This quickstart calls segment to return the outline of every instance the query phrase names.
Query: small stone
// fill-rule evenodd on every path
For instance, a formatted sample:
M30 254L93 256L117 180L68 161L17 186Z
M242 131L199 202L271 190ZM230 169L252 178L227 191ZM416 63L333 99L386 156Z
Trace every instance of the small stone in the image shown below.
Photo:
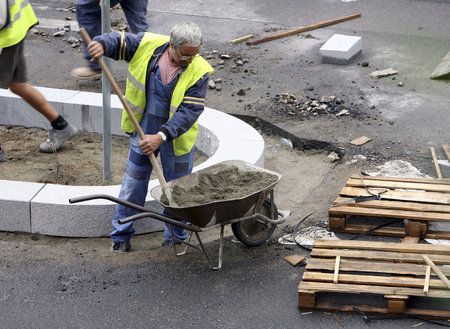
M339 160L339 155L335 152L334 151L330 153L327 158L332 162L334 162L338 160Z
M65 20L68 21L72 21L72 17L65 17Z
M243 66L244 64L242 60L239 60L236 62L237 66Z
M53 37L60 37L65 35L65 31L63 30L59 31L58 31L53 34Z
M220 78L216 79L213 81L217 84L222 83L222 79Z
M210 79L208 81L208 85L209 89L215 89L216 87L214 80Z
M240 89L237 93L237 95L242 96L246 95L246 93L244 89Z
M223 65L225 62L226 61L222 60L218 62L219 65Z
M329 108L328 107L326 104L322 104L318 107L317 108L318 110L325 111Z
M216 85L216 86L215 90L218 91L219 91L223 88L219 85Z
M334 101L335 100L335 96L322 96L321 101L319 102L324 103L329 103Z
M339 116L348 115L350 113L347 109L342 109L338 114L337 112L336 117L341 117Z
M221 54L220 57L222 59L227 59L227 60L231 58L230 55L226 54Z
M78 39L72 36L66 41L70 44L77 43L78 43Z
M405 85L404 84L403 82L399 82L398 85L399 86L401 87Z
M369 62L362 62L361 65L361 67L368 67L369 66Z

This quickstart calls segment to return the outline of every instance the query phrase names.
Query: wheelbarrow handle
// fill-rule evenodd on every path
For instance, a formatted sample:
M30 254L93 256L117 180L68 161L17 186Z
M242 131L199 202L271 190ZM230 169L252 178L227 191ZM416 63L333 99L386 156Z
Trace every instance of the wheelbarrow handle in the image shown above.
M142 212L148 212L152 211L146 208L127 201L109 195L103 194L93 194L95 195L81 196L83 197L70 198L69 201L70 204L76 203L93 200L96 199L103 199L111 201L131 208Z
M130 221L146 217L150 217L164 222L173 225L181 227L194 232L201 232L204 230L202 228L190 224L186 224L176 220L167 217L152 211L146 208L112 196L104 194L96 194L92 195L84 196L69 199L69 203L72 204L87 201L98 199L105 199L113 202L133 209L142 212L142 213L121 219L118 223L122 224L126 223Z
M140 219L146 218L147 217L161 221L171 225L177 226L190 231L195 232L201 232L205 231L201 228L197 226L189 224L184 223L167 217L154 212L144 212L142 213L137 214L118 220L119 224L123 224Z

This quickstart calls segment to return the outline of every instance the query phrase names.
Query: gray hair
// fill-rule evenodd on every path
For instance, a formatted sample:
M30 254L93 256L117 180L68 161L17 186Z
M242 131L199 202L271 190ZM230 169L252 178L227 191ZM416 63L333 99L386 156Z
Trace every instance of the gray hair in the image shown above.
M173 26L170 31L170 40L175 48L179 48L182 44L187 43L192 47L200 47L202 44L202 35L200 27L194 23L187 22L185 23L180 23Z

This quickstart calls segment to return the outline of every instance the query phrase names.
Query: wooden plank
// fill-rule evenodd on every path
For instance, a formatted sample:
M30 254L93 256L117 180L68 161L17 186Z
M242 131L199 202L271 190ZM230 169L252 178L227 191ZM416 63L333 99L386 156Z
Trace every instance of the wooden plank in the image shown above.
M401 182L387 181L365 180L363 178L363 182L359 179L350 179L346 182L346 186L351 187L357 187L380 188L399 189L416 190L420 190L432 192L439 192L450 193L450 185L440 184L431 184L419 183Z
M422 288L418 289L415 288L399 287L377 286L373 285L357 285L337 283L339 284L330 283L316 282L302 281L300 284L299 289L306 291L316 292L330 292L353 293L363 293L374 294L393 295L414 296L444 298L450 298L450 293L446 290L432 290L425 294Z
M381 273L393 275L401 275L422 276L426 271L426 265L422 264L403 263L379 262L372 261L370 262L354 260L341 259L340 264L340 273L349 272L378 273ZM334 259L315 258L311 258L306 267L306 271L324 271L333 272L335 263ZM450 268L442 268L442 272L446 275L450 276ZM437 276L433 271L430 276Z
M230 45L231 43L232 45L244 42L254 37L254 35L252 34L248 34L250 35L247 35L234 39L230 41Z
M323 21L296 29L274 34L254 41L250 41L245 44L249 45L255 45L271 41L289 36L304 32L331 25L346 21L360 17L362 17L360 13L355 14L334 19Z
M423 289L424 285L424 279L420 278L399 277L401 276L394 277L384 276L362 275L346 274L340 273L339 276L339 283L352 284L356 284L396 287L406 287ZM320 282L337 283L338 282L334 282L334 274L330 273L324 273L311 271L307 271L303 274L302 281ZM432 279L428 281L431 288L438 289L446 289L446 285L439 279ZM448 296L450 299L450 291L448 291Z
M362 176L363 180L369 180L386 181L403 182L416 183L437 184L445 184L450 185L450 180L448 179L425 178L402 178L396 177L376 176ZM351 175L352 180L353 179L360 179L360 175Z
M308 308L314 308L316 305L316 295L314 292L308 291L302 291L299 287L298 302L299 307Z
M392 313L400 314L405 312L407 308L406 303L409 297L409 296L390 295L386 295L385 298L387 299L388 309L389 312Z
M434 147L430 147L431 155L432 153L432 158L435 168L438 179L442 179L442 175L437 158L436 153Z
M402 237L401 243L410 244L412 243L417 244L420 240L420 238L416 237L407 236L403 238Z
M442 272L434 263L430 258L430 257L426 255L422 255L425 261L433 270L447 287L449 290L450 288L450 282Z
M442 145L442 146L448 160L450 161L450 152L449 145L446 144Z
M381 199L384 200L409 201L428 203L445 204L450 204L450 195L446 193L433 192L415 191L409 191L389 190L381 195ZM362 196L370 196L371 194L367 192L367 190L363 188L349 187L344 187L340 192L340 196L347 196L351 197ZM386 189L374 189L376 188L370 190L375 193L384 191Z
M344 204L346 206L353 206L370 208L385 209L397 210L416 211L435 212L446 213L450 213L450 205L444 205L432 204L416 202L400 201L388 200L371 200L354 204L350 203ZM338 197L335 201L335 206L342 206L338 203L347 202L353 199L352 198L344 197Z
M390 227L386 227L374 229L377 225L370 226L372 225L346 224L345 228L341 230L333 229L334 232L342 232L350 234L367 234L381 236L387 236L398 237L402 238L406 236L404 228Z
M405 228L389 227L384 227L370 231L370 235L375 235L399 237L405 237ZM369 225L352 224L346 223L345 228L342 230L333 229L333 231L338 232L343 232L351 234L364 234L368 232L372 227L376 227L376 225L373 226ZM439 239L450 240L450 232L442 231L428 231L425 236L426 238L435 239Z
M379 209L369 208L354 206L342 206L334 207L329 209L329 216L336 217L341 217L346 215L359 216L391 218L408 219L412 220L425 221L450 221L450 213L421 212L417 211L394 210L386 209Z
M311 252L311 257L319 257L334 258L338 256L344 257L350 259L362 259L372 261L388 261L400 263L422 263L423 259L420 254L410 253L388 252L371 251L371 250L366 251L352 250L326 249L322 249L314 248ZM450 255L430 255L431 260L438 264L450 264Z
M427 266L426 268L426 272L424 282L424 287L423 289L424 293L428 293L430 285L431 267L432 266Z
M339 269L341 257L339 256L337 256L335 260L335 265L333 277L333 283L338 283ZM304 273L307 274L309 273ZM309 274L311 274L310 272Z
M384 307L380 307L368 305L346 305L333 303L329 302L317 301L316 304L315 309L324 310L337 310L345 312L355 312L354 307L356 306L362 311L366 313L389 314L388 308ZM427 317L431 317L447 319L450 318L450 311L446 310L437 310L409 308L405 310L405 314L409 315L413 315Z
M345 240L319 240L319 239L314 242L313 248L342 249L360 249L364 250L387 251L394 252L417 253L421 254L425 253L430 254L450 255L450 246L444 245L420 244L404 244L392 242L359 241Z

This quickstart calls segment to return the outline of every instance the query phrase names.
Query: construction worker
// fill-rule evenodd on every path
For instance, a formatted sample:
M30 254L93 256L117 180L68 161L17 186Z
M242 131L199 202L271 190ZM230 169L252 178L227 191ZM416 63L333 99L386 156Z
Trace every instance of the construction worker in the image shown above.
M128 24L131 32L135 34L142 32L146 32L148 30L147 11L148 0L110 0L110 7L112 8L119 4L124 12ZM101 9L99 0L79 0L76 7L77 18L79 26L85 28L89 35L93 38L101 34ZM70 74L74 77L82 80L95 79L101 77L101 70L99 66L95 61L91 61L90 55L85 46L84 47L84 57L87 61L87 66L79 67L72 70Z
M14 1L8 1L11 20L7 26L0 30L0 88L8 88L14 93L18 95L36 110L48 119L52 127L50 131L50 138L40 145L40 151L50 153L61 148L66 140L75 135L78 131L75 127L68 123L54 108L37 89L27 82L27 74L26 63L24 55L24 43L28 30L39 22L38 21L31 5L28 0L16 0Z
M197 119L203 111L209 76L213 71L212 66L198 54L202 43L201 29L193 23L182 23L173 26L169 36L148 33L132 34L115 32L96 37L87 47L93 59L105 55L114 59L123 59L129 62L128 74L125 97L134 111L134 115L145 133L145 138L140 140L126 112L122 116L122 129L131 135L130 150L124 180L121 187L119 198L143 206L147 195L149 180L152 168L148 155L160 153L164 176L169 181L192 173L194 146L198 133ZM118 220L137 213L128 207L117 205L113 216L112 251L125 252L130 250L130 240L134 230L131 223L119 224ZM181 227L173 227L175 240L171 239L170 228L166 225L163 245L169 245L186 239L188 235Z

